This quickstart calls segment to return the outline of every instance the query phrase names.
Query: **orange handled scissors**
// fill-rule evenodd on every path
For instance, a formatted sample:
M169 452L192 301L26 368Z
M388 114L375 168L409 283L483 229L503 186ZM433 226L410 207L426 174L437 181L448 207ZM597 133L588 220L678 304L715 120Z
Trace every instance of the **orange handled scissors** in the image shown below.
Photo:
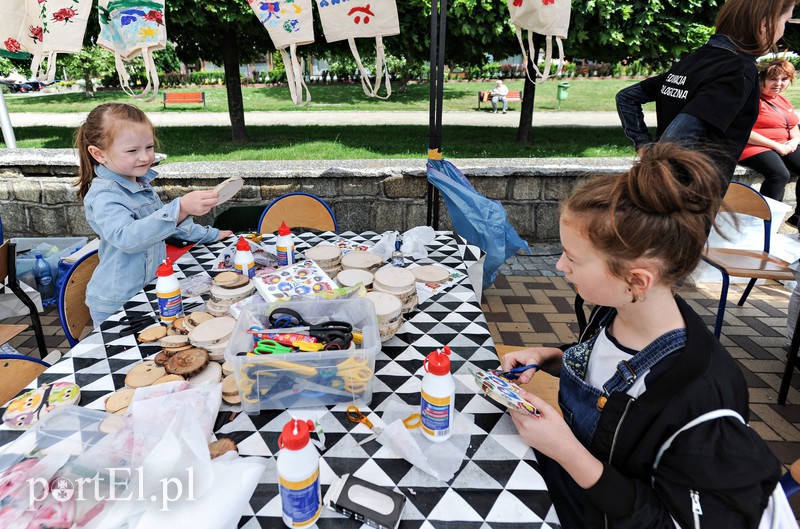
M346 414L347 418L352 422L363 424L372 430L374 433L358 443L358 445L361 445L378 438L383 431L383 428L375 427L369 419L355 406L353 405L347 407ZM407 429L413 429L419 427L421 423L421 417L418 412L407 417L402 421Z

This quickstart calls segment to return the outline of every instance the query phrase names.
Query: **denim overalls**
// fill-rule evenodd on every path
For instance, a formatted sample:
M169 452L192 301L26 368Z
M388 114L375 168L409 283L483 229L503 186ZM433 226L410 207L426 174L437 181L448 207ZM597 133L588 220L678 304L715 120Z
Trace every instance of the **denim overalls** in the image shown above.
M563 355L563 362L560 377L559 402L565 420L577 438L584 446L589 447L601 414L604 401L603 397L607 397L614 392L625 392L637 378L638 374L646 372L666 356L684 347L686 342L686 329L677 329L665 333L629 359L619 362L615 374L599 388L589 385L585 381L589 357L599 332L603 332L603 326L588 340L566 350ZM611 319L605 324L610 325Z

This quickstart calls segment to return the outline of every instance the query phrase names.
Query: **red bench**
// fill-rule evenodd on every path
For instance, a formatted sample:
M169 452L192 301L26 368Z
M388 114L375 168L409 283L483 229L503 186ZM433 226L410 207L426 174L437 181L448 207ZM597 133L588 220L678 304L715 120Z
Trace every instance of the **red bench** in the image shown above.
M179 104L202 103L205 109L206 107L205 96L204 92L163 92L163 108L165 108L167 104Z
M478 109L482 108L481 107L481 103L490 103L492 98L490 89L485 91L478 91ZM506 96L506 100L509 102L521 102L523 97L522 91L518 90L510 90Z

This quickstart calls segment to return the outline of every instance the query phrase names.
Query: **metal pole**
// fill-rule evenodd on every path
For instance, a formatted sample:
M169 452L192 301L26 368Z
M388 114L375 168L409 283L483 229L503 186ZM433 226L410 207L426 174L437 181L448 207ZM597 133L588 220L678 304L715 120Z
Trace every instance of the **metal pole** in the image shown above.
M3 93L0 90L0 128L2 131L3 138L7 148L14 149L16 148L16 141L10 118L4 99Z

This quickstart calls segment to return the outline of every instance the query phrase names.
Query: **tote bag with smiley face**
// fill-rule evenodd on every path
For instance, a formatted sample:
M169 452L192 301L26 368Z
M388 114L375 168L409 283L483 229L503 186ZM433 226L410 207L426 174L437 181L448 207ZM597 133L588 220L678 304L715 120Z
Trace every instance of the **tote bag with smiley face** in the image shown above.
M113 52L121 86L126 93L135 98L151 101L156 97L159 86L159 80L152 52L165 48L167 38L164 17L164 0L100 0L98 7L101 31L96 44ZM141 54L144 62L146 78L146 85L140 93L135 93L130 86L130 75L125 64Z
M571 0L507 0L511 21L515 27L517 37L521 47L527 76L535 83L538 76L540 82L549 79L553 57L553 40L555 40L559 53L557 70L554 75L559 75L563 68L564 54L562 40L567 38L570 18ZM534 51L533 33L544 35L546 39L545 64L544 71L540 71L535 57L532 63L536 75L532 78L527 70L528 58ZM523 29L528 31L528 49L526 50L522 33Z
M362 87L367 96L386 99L391 95L391 88L388 68L385 68L385 52L382 37L400 34L399 21L395 0L316 0L326 40L330 43L346 39L360 71ZM355 43L355 38L376 38L376 67L374 86L362 62ZM385 76L386 96L378 96L382 76Z
M284 63L291 96L294 103L298 106L307 105L311 100L311 96L303 77L304 61L298 58L296 46L314 43L313 17L311 0L248 0L251 8L261 23L268 32L275 47L280 53ZM302 96L305 89L305 100Z

